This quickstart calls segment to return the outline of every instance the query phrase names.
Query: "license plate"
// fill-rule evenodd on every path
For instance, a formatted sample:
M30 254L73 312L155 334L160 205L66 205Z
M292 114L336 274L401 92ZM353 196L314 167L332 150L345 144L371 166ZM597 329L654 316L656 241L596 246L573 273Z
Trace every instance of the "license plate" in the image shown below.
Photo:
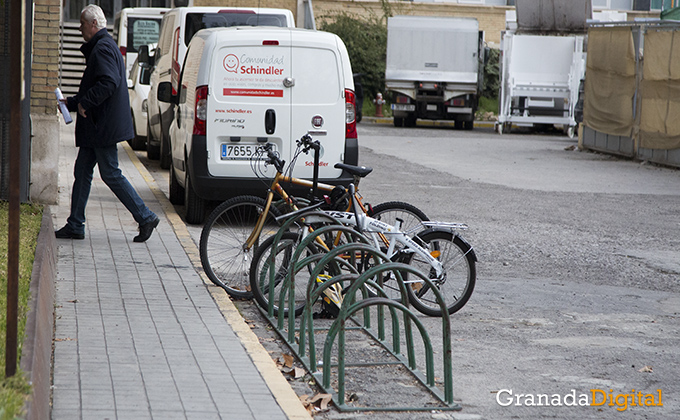
M426 109L428 111L437 111L437 105L435 104L427 104Z
M391 109L395 111L415 111L415 104L391 104Z
M262 144L255 144L239 143L233 144L223 143L221 146L221 152L220 154L221 160L249 160L253 159L257 149ZM266 153L259 153L256 158L263 161L267 157ZM275 146L272 150L276 151Z

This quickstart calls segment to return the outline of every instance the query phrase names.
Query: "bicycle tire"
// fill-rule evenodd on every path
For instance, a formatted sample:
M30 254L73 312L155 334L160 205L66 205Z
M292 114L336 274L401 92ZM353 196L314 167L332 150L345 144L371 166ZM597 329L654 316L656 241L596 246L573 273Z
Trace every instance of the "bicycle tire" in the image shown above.
M429 221L429 219L424 212L419 209L415 206L408 203L395 201L391 201L376 205L368 213L369 216L382 221L391 225L396 225L398 218L403 220L401 231L406 232L413 229L419 231L425 228L420 222Z
M257 303L267 312L270 296L274 299L274 316L278 316L279 310L278 301L281 287L290 267L290 261L300 240L299 234L291 232L285 232L279 241L274 265L276 269L275 286L273 293L269 293L269 268L268 260L271 255L275 237L271 236L262 242L255 250L250 268L250 288ZM306 295L311 269L305 269L301 274L296 273L295 282L295 294L296 298L295 311L295 316L299 316L303 312L306 302ZM318 253L318 249L311 244L307 246L309 253ZM288 316L289 310L287 306L284 310L284 315Z
M393 201L389 201L373 206L368 213L369 216L393 226L397 226L397 218L402 220L401 231L406 232L412 231L419 232L426 228L421 222L430 220L425 213L415 206L405 202ZM390 299L397 300L401 300L401 292L393 274L390 274L384 279L383 288L385 292ZM370 260L360 265L360 271L365 271L373 265ZM382 251L386 251L386 244ZM397 244L400 249L401 247Z
M202 228L199 247L201 262L203 269L212 282L221 287L232 297L242 299L251 299L253 294L250 290L249 271L253 253L258 244L267 237L275 234L278 230L278 223L273 219L281 214L271 206L260 237L251 249L244 249L244 245L255 227L257 219L264 210L266 202L263 198L252 196L237 196L222 203L210 214Z
M430 230L419 233L417 237L424 247L432 252L436 251L440 255L436 258L442 262L446 274L445 281L437 286L446 303L449 315L459 311L469 300L473 292L476 280L476 258L470 245L457 235L448 231L438 230ZM422 283L407 283L407 290L410 303L421 313L431 316L441 316L441 308L437 303L433 291ZM420 270L434 280L434 273L429 263L423 260L416 253L409 253L404 262ZM416 277L404 276L412 279Z

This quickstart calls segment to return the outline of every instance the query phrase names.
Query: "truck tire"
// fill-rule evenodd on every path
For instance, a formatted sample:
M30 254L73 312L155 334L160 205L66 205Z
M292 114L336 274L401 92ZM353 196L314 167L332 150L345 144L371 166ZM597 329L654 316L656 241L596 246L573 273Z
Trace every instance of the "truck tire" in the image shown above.
M472 120L470 121L465 121L464 124L464 129L467 130L472 130L474 127L474 121Z
M404 123L404 118L402 117L394 117L393 119L393 123L395 127L403 127Z
M416 114L408 114L406 118L404 120L404 126L407 127L415 127L416 125L417 118Z

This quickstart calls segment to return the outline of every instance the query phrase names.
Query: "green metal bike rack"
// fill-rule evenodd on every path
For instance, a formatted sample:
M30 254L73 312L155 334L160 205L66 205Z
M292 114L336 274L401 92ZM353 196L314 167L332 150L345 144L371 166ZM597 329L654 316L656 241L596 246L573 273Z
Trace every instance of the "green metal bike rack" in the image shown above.
M288 220L280 228L267 261L268 267L270 296L267 310L260 309L276 331L316 380L317 384L333 397L333 401L341 411L397 411L460 410L461 406L453 401L452 354L449 312L443 298L428 276L416 269L403 263L391 262L387 256L371 244L369 239L347 226L333 223L315 230L304 238L297 246L289 262L289 266L278 297L274 296L276 273L275 260L279 240L292 224L304 217L324 215L320 212L310 211ZM345 332L351 330L359 330L374 339L440 401L441 405L421 407L360 407L347 405L345 398ZM444 393L435 385L433 345L423 324L411 310L404 281L404 274L414 275L422 279L433 291L442 311L442 373L444 380ZM324 290L337 283L349 284L338 317L329 328L315 328L312 307L322 295ZM316 254L302 258L308 246L318 238L332 232L338 232L361 241L344 244L330 250L323 254ZM312 266L299 329L295 326L295 273ZM371 258L374 266L362 273L357 273L352 264L339 257L348 253L361 253L366 258ZM417 369L413 335L413 324L419 332L425 352L425 375ZM391 273L397 281L401 295L400 301L388 298L381 281L386 273ZM323 370L319 370L314 339L316 331L329 330L325 339L322 362ZM319 285L315 279L332 266L339 273ZM385 308L389 313L392 334L391 342L386 341ZM402 353L399 313L402 315L406 357ZM331 387L331 371L334 366L337 370L337 391ZM332 350L337 338L337 365L331 364ZM377 332L372 327L371 307L375 307ZM363 315L363 324L354 317L360 310ZM288 306L288 324L284 323L286 302ZM278 300L278 313L274 316L274 299ZM390 364L377 362L365 366ZM351 321L357 327L347 326L347 321ZM341 274L341 267L347 271Z

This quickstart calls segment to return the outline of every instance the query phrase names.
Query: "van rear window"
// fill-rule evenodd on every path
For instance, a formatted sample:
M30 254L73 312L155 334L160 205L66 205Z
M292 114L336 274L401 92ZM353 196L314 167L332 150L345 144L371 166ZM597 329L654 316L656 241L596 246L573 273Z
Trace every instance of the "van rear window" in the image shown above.
M222 13L191 13L187 14L184 41L187 46L195 33L202 29L220 27L245 26L265 26L288 27L286 15L274 14L236 13L220 12Z
M157 43L159 38L161 18L135 18L131 17L128 20L127 52L138 52L138 48L143 45Z

